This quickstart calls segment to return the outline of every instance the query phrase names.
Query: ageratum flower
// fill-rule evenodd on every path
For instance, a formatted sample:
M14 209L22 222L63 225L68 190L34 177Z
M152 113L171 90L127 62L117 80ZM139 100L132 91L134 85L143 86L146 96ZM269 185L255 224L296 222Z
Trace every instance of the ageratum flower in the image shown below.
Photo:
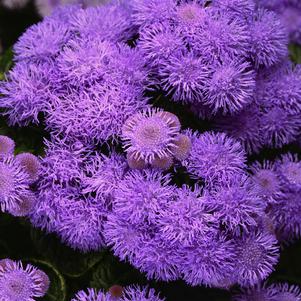
M110 156L100 155L91 156L88 163L86 168L88 173L88 175L82 179L84 188L83 193L87 193L93 195L95 192L97 201L105 203L110 203L114 200L115 190L119 188L119 183L123 178L128 168L127 163L124 156L120 155L113 151Z
M3 0L1 4L5 7L9 9L20 9L24 7L28 4L29 0Z
M161 65L163 61L168 59L172 55L176 52L185 51L184 42L179 34L175 31L169 26L164 23L155 23L143 28L140 32L140 37L138 41L138 48L142 49L150 63L154 65Z
M193 102L201 102L202 98L202 91L204 83L207 78L209 73L208 68L202 59L201 59L196 56L191 52L176 52L170 55L168 60L162 61L162 64L159 69L159 76L161 81L161 85L168 95L172 95L172 98L174 101L186 103Z
M14 216L21 217L19 216L25 217L23 216L28 216L33 213L33 211L37 202L37 199L35 194L31 192L27 192L26 194L22 194L19 199L17 204L16 204L12 207L8 209L8 212Z
M279 173L283 181L285 186L289 189L293 189L300 190L301 186L301 161L298 160L298 158L297 154L294 154L288 153L284 155L281 158L280 162L278 162L277 167Z
M33 301L35 297L41 297L45 295L48 289L50 282L48 276L42 271L36 268L29 264L24 267L21 262L15 262L11 260L6 260L5 264L0 264L0 299L12 301Z
M2 211L7 211L12 210L17 207L22 200L22 195L26 195L30 192L29 185L29 176L12 156L2 158L0 161L0 205Z
M273 204L269 210L269 214L273 221L277 231L280 233L284 240L290 241L296 238L300 238L301 234L301 200L299 191L289 191L285 193L285 194L281 202L277 202L277 204Z
M16 156L15 159L20 165L23 169L28 175L31 183L35 182L38 178L40 167L40 160L34 155L30 153L21 153Z
M106 210L102 204L95 204L93 198L87 198L81 197L79 200L74 192L70 197L69 202L61 203L59 210L59 220L57 224L56 231L64 242L71 247L79 250L82 252L96 251L104 246L104 240L102 234L103 225L105 220Z
M216 8L232 15L235 17L242 17L246 18L250 16L255 10L255 1L253 0L215 0L212 2L212 6Z
M253 15L253 21L250 26L251 41L250 46L251 56L253 59L256 66L258 67L261 65L268 67L273 65L279 62L287 56L288 52L287 48L288 40L286 30L284 26L279 19L276 14L270 11L264 9L260 9Z
M286 283L283 283L268 285L265 283L259 284L255 286L243 289L242 291L234 296L234 301L248 301L252 300L257 301L275 301L279 300L300 301L301 299L301 295L300 288L294 285L290 285Z
M63 22L56 20L49 19L43 22L36 24L31 27L22 35L14 46L15 58L18 61L25 60L23 59L34 61L45 61L51 59L53 59L57 56L64 46L72 36L72 34L68 26Z
M257 233L251 232L250 234L246 234L241 239L236 241L236 245L238 257L238 262L236 271L237 275L237 282L244 286L249 285L254 285L263 280L267 278L270 273L275 269L275 265L278 263L279 257L279 249L278 242L275 236L267 233Z
M250 45L249 31L246 25L237 18L232 18L226 14L220 14L214 11L212 11L206 23L206 26L202 26L197 34L193 38L191 45L192 49L202 57L210 64L219 60L230 59L228 58L234 59L238 57L243 57L247 55Z
M180 269L186 282L193 286L201 285L212 286L218 286L221 281L228 277L233 273L236 262L235 249L232 241L222 236L208 235L207 240L201 240L190 246L180 250L180 259L181 257Z
M214 227L218 228L218 222L206 207L202 198L200 188L196 187L194 191L191 191L189 187L184 186L180 189L176 189L174 199L167 204L167 209L162 212L159 220L160 230L163 238L171 244L178 244L186 246L192 245L194 241L202 239L206 240L206 236L208 233L213 231Z
M241 143L246 153L250 154L254 153L258 153L263 146L263 142L261 125L260 120L262 115L259 109L256 105L250 105L245 108L233 116L228 116L230 115L219 117L214 120L216 129L227 134Z
M131 7L127 3L127 1L109 1L107 4L94 7L82 8L75 11L69 21L71 30L82 36L93 36L96 38L100 36L105 40L113 42L125 42L131 38L136 32L136 28L133 24L131 13Z
M189 172L193 177L205 179L209 184L212 181L222 182L231 178L235 173L241 173L245 165L246 156L240 144L240 143L222 133L205 132L204 134L194 133L189 131L186 133L191 140L192 146L189 157L183 162Z
M233 113L239 111L249 103L251 102L255 87L255 74L249 63L242 61L232 61L228 62L224 62L212 67L212 72L209 78L205 83L204 88L205 104L211 107L214 113L220 110L222 110L224 114L228 112Z
M274 163L269 161L264 161L261 163L257 161L251 165L250 170L252 175L251 179L255 186L256 193L265 199L269 202L273 202L282 197L282 186L280 178Z
M37 64L31 61L25 61L25 60L17 63L13 69L8 72L7 79L9 81L1 81L0 86L0 94L2 94L1 101L1 108L3 108L8 117L10 124L26 125L32 122L39 123L38 114L46 108L51 92L51 76L54 65L49 61Z
M286 144L293 142L298 136L300 132L301 126L301 122L300 115L292 114L281 108L277 106L267 109L262 115L260 119L260 125L262 130L263 140L266 145L270 147L281 147Z
M0 157L4 156L8 156L13 155L15 147L15 142L10 138L6 136L0 135Z
M245 175L236 174L236 175L224 182L220 186L214 187L210 193L207 193L207 206L213 208L216 216L224 227L232 233L239 232L241 228L247 231L249 228L257 225L257 218L263 215L266 204L256 193L252 186L249 178Z
M119 297L118 300L123 301L163 301L166 300L161 298L156 294L154 289L150 289L147 287L129 286L124 288L122 296ZM95 289L87 289L87 291L81 291L77 293L75 297L70 301L112 301L116 300L116 297L112 296L110 292L106 293L102 291L97 292Z
M133 20L134 24L142 27L147 24L151 24L164 21L169 21L175 13L176 5L175 0L134 0L132 4L133 12Z
M127 153L131 155L134 159L141 159L150 164L155 163L159 159L165 158L172 155L171 147L175 146L175 139L179 132L180 128L180 123L177 117L173 114L159 110L154 109L150 110L139 112L129 118L125 123L122 130L123 145Z

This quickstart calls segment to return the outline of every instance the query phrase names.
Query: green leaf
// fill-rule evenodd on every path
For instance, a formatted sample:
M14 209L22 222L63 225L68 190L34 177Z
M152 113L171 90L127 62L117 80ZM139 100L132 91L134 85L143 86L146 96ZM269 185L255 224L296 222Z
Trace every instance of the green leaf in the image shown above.
M290 54L292 61L293 61L297 64L301 64L301 45L295 44L290 44L289 47Z
M7 49L1 57L0 55L0 80L3 80L5 77L5 73L12 67L13 63L13 52L11 48Z

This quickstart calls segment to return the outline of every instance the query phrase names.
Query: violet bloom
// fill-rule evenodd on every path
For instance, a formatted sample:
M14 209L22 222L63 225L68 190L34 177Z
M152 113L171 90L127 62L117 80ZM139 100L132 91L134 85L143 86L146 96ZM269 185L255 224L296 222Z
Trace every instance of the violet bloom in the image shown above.
M180 256L181 260L180 269L186 282L193 286L201 285L212 286L218 286L221 281L233 274L236 262L235 249L232 241L222 236L208 235L206 240L197 241L192 245L186 248L180 249Z
M227 134L241 143L246 153L250 154L254 153L258 153L263 146L263 142L261 124L260 122L262 113L261 113L256 105L250 105L245 108L236 114L232 116L229 115L215 118L215 128L219 131L223 132Z
M241 292L234 295L233 301L248 301L252 300L257 301L257 300L264 301L278 301L282 300L297 301L301 301L301 295L300 288L295 285L290 285L286 283L281 283L277 284L267 285L267 283L263 283L252 287L244 288Z
M257 194L252 186L249 178L245 175L238 174L227 180L227 182L222 182L222 185L215 187L207 195L207 206L213 208L215 215L223 226L229 231L236 234L241 229L248 231L251 227L256 227L257 223L256 217L257 218L263 215L266 205L264 201Z
M68 26L64 23L57 20L49 19L34 25L27 29L14 46L15 56L18 61L26 59L33 61L37 60L40 61L45 61L48 59L53 59L57 56L64 46L72 36L72 34Z
M100 249L105 245L102 233L103 226L106 214L106 208L101 204L94 204L92 199L82 197L81 199L76 199L74 196L75 192L70 198L68 203L62 204L59 209L59 220L57 224L56 231L64 242L71 247L75 249L78 249L82 252L96 251Z
M211 3L213 7L228 13L234 16L247 18L248 17L255 11L255 1L253 0L215 0Z
M281 22L276 14L270 11L262 9L259 9L254 15L252 24L250 25L251 43L250 45L251 49L251 55L254 61L256 66L263 65L267 67L279 62L287 56L288 52L287 48L288 40L285 27Z
M206 205L203 200L200 188L196 187L192 192L188 186L184 186L180 189L175 190L174 200L168 203L167 209L162 212L162 216L159 220L160 230L163 238L171 244L179 244L185 246L191 245L195 241L202 239L206 240L208 233L218 229L218 219L214 217L206 207Z
M119 188L119 183L123 178L126 173L128 166L124 156L118 154L113 151L110 156L98 155L92 156L90 157L86 167L88 175L83 178L83 184L84 188L83 193L87 193L93 195L95 192L97 201L109 204L114 200L115 190Z
M275 107L270 108L263 113L260 119L260 123L262 130L263 140L265 144L270 147L281 147L286 144L293 142L298 136L300 132L301 127L301 123L300 116L295 114L291 114L285 110L277 106L273 106Z
M6 136L0 135L0 156L8 156L13 155L15 147L15 142L10 138Z
M155 290L147 287L129 286L124 289L122 295L118 297L118 300L123 301L164 301L165 299L160 297L156 294ZM70 301L112 301L116 300L116 296L112 296L111 292L106 293L102 291L98 291L98 292L94 289L87 289L87 291L81 291L77 293L75 297Z
M167 21L171 19L175 12L176 4L174 0L134 0L132 4L133 10L133 20L134 24L141 26L147 24L151 24L162 21Z
M47 101L49 101L51 82L51 76L53 69L53 63L47 62L37 64L33 62L22 61L17 63L13 69L8 73L7 77L8 81L0 83L0 93L2 94L1 103L1 108L3 108L8 116L9 123L13 125L17 124L20 125L26 125L31 122L38 123L38 114L45 109Z
M214 113L220 110L224 113L234 113L240 110L253 100L253 95L255 87L255 74L249 63L241 61L232 61L219 64L212 67L212 73L209 78L205 83L204 88L205 104L211 107Z
M217 133L207 132L203 134L187 132L187 135L191 138L192 146L191 151L189 156L183 163L186 167L188 171L193 177L205 179L209 184L212 181L222 182L231 178L235 173L241 173L245 165L246 156L239 142L236 141L223 133Z
M29 177L28 175L13 157L5 157L2 159L0 159L0 205L2 211L7 211L12 210L18 206L19 202L21 202L22 195L28 194L30 190L29 187Z
M21 153L16 156L15 159L22 167L24 171L28 174L30 182L32 183L36 181L38 178L40 167L40 160L34 155L30 153Z
M16 262L8 259L0 260L0 299L12 301L34 301L34 297L41 297L45 295L48 289L50 281L47 275L42 271L36 268L29 264L25 266L20 262Z
M167 158L172 156L171 148L175 146L175 141L180 129L180 123L177 117L173 114L159 110L153 109L154 110L142 111L132 116L127 120L126 120L122 130L123 146L128 154L134 159L137 160L142 159L145 163L154 164L160 166L160 159Z
M288 153L284 155L283 155L280 161L279 163L278 161L277 168L279 173L287 189L300 190L301 188L301 162L298 158L297 154L294 154Z
M158 73L161 80L161 84L164 90L168 95L172 95L172 98L174 101L186 103L193 102L200 102L202 97L202 92L205 81L209 74L208 70L208 66L198 57L191 52L176 52L170 56L168 60L163 61Z
M127 4L127 1L110 1L104 5L79 9L75 11L69 21L71 30L84 36L94 36L95 38L101 36L105 40L113 42L125 42L133 37L137 32L137 28L133 25L131 6Z
M256 193L267 201L270 202L275 202L283 196L282 189L283 188L279 174L273 162L267 161L263 161L263 163L256 162L250 167L251 173L251 179L255 186Z
M278 242L275 236L267 233L255 233L251 232L250 234L245 234L241 239L236 242L237 246L238 262L236 271L237 275L237 281L242 285L253 285L267 278L270 273L275 269L275 265L278 263L279 257L279 249Z
M150 63L155 66L160 65L171 56L176 52L185 51L184 42L181 36L170 26L165 23L155 23L148 26L142 28L138 42L138 46L145 54Z

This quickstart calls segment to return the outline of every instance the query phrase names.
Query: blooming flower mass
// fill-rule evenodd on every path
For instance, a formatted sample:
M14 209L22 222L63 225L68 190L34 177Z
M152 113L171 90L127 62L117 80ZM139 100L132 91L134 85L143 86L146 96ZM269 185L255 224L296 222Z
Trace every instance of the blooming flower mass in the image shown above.
M59 7L49 16L26 31L14 46L15 64L0 85L0 106L10 125L27 126L32 123L44 126L49 135L45 143L45 155L40 158L28 153L14 155L14 142L6 136L0 136L0 209L16 216L27 216L34 226L55 234L67 245L84 253L109 248L120 260L128 262L148 278L162 281L183 280L190 286L202 285L227 289L237 284L244 288L234 297L236 301L269 301L300 300L299 288L285 284L268 285L264 282L277 267L281 245L301 238L301 162L297 152L285 150L301 137L301 68L289 60L288 41L300 41L300 28L289 27L284 16L295 16L298 3L285 6L284 1L222 0L203 1L191 0L135 0L131 1L113 1L101 6L89 7L74 5ZM163 301L152 289L129 285L123 291L119 301ZM111 293L90 288L77 293L73 301L115 301ZM41 293L29 285L26 292L31 299ZM276 152L273 158L264 158L267 148ZM9 264L13 272L21 270L20 264ZM14 276L0 276L8 282Z

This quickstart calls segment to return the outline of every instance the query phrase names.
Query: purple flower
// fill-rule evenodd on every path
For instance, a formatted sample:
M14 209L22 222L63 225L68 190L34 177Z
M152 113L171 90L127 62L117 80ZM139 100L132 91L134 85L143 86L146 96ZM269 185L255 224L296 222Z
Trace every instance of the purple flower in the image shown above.
M13 155L15 147L15 142L10 138L6 136L0 135L0 157L4 156L8 156Z
M255 286L242 289L242 291L234 296L234 301L248 301L252 300L257 301L257 300L264 301L280 301L280 300L300 301L301 297L300 288L294 285L290 285L286 283L274 284L268 286L265 282L264 284L259 284Z
M15 58L19 61L24 59L33 61L37 60L42 61L49 59L54 59L58 54L66 43L72 36L71 32L67 25L62 22L52 19L48 19L36 24L31 27L19 38L18 42L14 45L14 50L16 54Z
M146 221L157 224L157 220L166 206L173 196L174 186L169 185L170 179L169 175L164 175L159 172L147 169L143 171L131 171L125 176L123 180L119 181L119 186L115 193L114 205L113 209L114 213L125 217L131 223L135 224L137 223L143 225Z
M134 0L132 4L133 10L133 22L137 25L142 26L146 24L152 24L157 22L168 21L174 16L175 12L176 4L174 0Z
M191 245L195 241L202 239L206 240L208 233L214 231L214 228L218 226L218 222L217 221L206 207L202 198L200 189L197 186L193 192L187 186L183 186L181 189L177 189L175 192L174 200L168 203L167 209L163 211L159 220L160 230L163 238L171 244L179 244L185 246Z
M20 153L22 154L18 154L15 158L16 162L18 162L25 172L28 174L30 182L35 182L38 178L38 176L40 168L40 160L34 155L30 153Z
M301 291L299 287L295 285L290 285L286 283L282 283L278 284L273 284L270 289L275 291L275 300L285 300L300 301L301 299Z
M263 65L268 67L273 65L279 62L287 56L288 52L287 47L288 43L288 39L284 25L280 21L276 14L270 11L262 9L259 9L253 17L253 21L250 27L251 38L250 49L251 55L257 67Z
M121 301L163 301L166 299L164 298L159 297L159 295L154 291L156 290L147 287L129 286L126 289L125 287L123 298L122 296Z
M209 79L205 83L204 88L205 104L212 107L214 113L221 109L225 113L229 112L233 113L238 111L251 102L255 87L255 75L249 63L241 61L231 61L229 62L225 62L212 67L212 73Z
M261 114L258 107L254 105L252 105L243 109L243 110L232 116L227 116L219 117L215 119L215 128L220 131L224 132L235 139L241 143L245 151L249 154L254 153L258 153L263 144L261 124L260 122Z
M180 35L169 26L164 23L155 23L142 28L140 32L140 37L138 43L138 48L142 49L150 63L153 65L160 65L165 60L166 60L176 52L184 51L185 47L184 42Z
M252 14L255 10L255 1L253 0L215 0L211 3L213 7L223 11L234 16L235 17L244 17L246 18Z
M86 9L79 9L72 14L69 21L71 30L83 36L93 36L95 39L100 37L104 40L115 42L125 42L131 38L136 32L136 28L132 22L131 9L126 1L110 1L111 3L94 7L90 7Z
M168 60L163 61L160 67L159 72L159 76L161 80L161 85L163 89L168 95L172 95L173 100L179 102L187 103L192 102L200 102L202 97L204 83L207 78L209 73L208 68L205 63L191 52L188 53L184 52L176 52L170 55Z
M186 167L188 171L193 177L205 179L208 183L214 181L223 182L230 178L237 173L241 173L245 165L246 156L240 144L240 143L222 133L216 133L208 132L201 134L197 133L187 132L188 137L190 137L192 144L190 155L183 163Z
M5 265L0 264L0 298L3 298L3 300L16 301L34 301L33 297L41 297L45 295L48 289L49 285L49 279L45 273L29 264L24 267L21 262L15 262L11 260L6 261Z
M123 141L123 146L128 154L129 152L134 159L141 159L150 164L155 163L157 159L165 158L172 155L171 147L175 147L175 139L180 129L180 124L176 116L170 113L154 109L137 113L128 119L123 126L122 135Z
M67 203L61 203L59 210L59 221L56 228L56 231L65 243L75 249L79 249L81 252L96 251L104 246L104 240L102 234L103 224L105 220L106 210L102 204L97 204L93 203L94 200L90 198L85 199L84 196L77 200L74 192L71 196Z
M300 86L301 76L301 69L299 65L295 66L289 61L284 61L275 71L269 72L267 77L263 72L264 80L261 80L260 85L258 85L257 96L264 106L268 108L275 106L279 107L283 109L289 114L300 114L301 110L301 90Z
M88 36L84 36L71 40L67 43L57 59L58 69L60 70L62 79L70 81L71 84L79 85L86 84L91 84L96 81L101 81L109 70L110 66L110 62L116 51L116 48L110 43L102 39L102 37Z
M271 287L273 286L267 286L267 284L265 283L260 283L253 286L242 288L240 292L235 294L233 297L233 301L276 301L280 299L275 299L275 290Z
M192 41L190 42L193 50L206 60L209 64L218 60L231 59L247 55L248 50L250 46L249 42L250 42L249 32L247 26L237 18L232 18L225 14L220 14L212 11L209 15L205 26L201 27L198 33L194 35Z
M228 241L225 237L219 236L220 237L208 236L206 240L195 242L195 244L186 248L180 250L181 265L180 267L184 280L188 283L193 286L199 285L216 286L222 281L233 273L236 261L235 249L232 241Z
M83 91L79 93L74 93L63 95L61 99L57 97L54 101L54 105L53 110L47 120L48 128L55 133L61 133L66 136L75 138L90 144L94 142L103 142L110 139L116 139L121 133L122 126L125 121L139 110L149 108L146 104L146 100L140 88L124 84L120 85L105 83L104 85L98 84L92 87L87 91Z
M263 161L263 164L256 161L250 168L252 174L251 179L255 186L256 193L265 199L269 202L273 202L282 197L283 196L282 191L282 187L280 178L274 163L269 161Z
M31 122L38 123L38 114L45 109L49 100L51 85L52 87L51 79L51 75L53 71L53 64L49 62L45 62L37 64L32 62L20 61L15 66L8 74L7 77L8 81L0 83L0 93L2 94L1 101L1 108L5 109L5 114L8 115L8 119L11 124L26 125Z
M267 233L255 233L246 234L246 235L236 242L238 255L237 276L238 283L242 285L253 285L268 277L275 268L275 266L278 262L279 258L279 249L278 242L275 236Z
M22 196L29 194L29 179L28 175L16 161L13 157L5 157L0 160L0 205L2 211L9 211L14 209L18 207L19 202L22 202Z
M294 141L300 133L301 125L301 120L299 115L291 114L283 109L277 106L270 108L263 113L260 119L260 123L262 131L263 140L267 146L274 147L281 147L284 145Z
M275 226L278 233L281 233L282 238L285 240L290 241L296 238L300 238L301 234L301 206L300 191L289 191L285 193L285 194L282 200L272 205L269 209L269 214L273 220Z
M118 300L123 301L164 301L164 298L160 298L158 294L156 294L154 289L151 289L147 287L129 286L124 289L122 296L119 297ZM102 291L97 292L95 289L87 289L87 291L81 291L77 293L75 297L70 301L112 301L116 300L116 297L112 296L110 292L106 293Z
M298 158L297 154L294 154L288 153L284 155L283 155L280 162L278 162L277 167L277 169L283 181L287 188L292 189L300 190L301 188L301 161L298 160Z
M115 190L119 188L119 183L123 178L128 168L127 163L124 156L118 154L113 151L108 157L104 155L99 155L91 156L88 163L86 168L88 172L88 176L82 178L84 188L83 193L87 193L92 195L95 193L97 200L106 204L110 204L114 200Z
M213 188L209 195L207 193L207 206L213 208L216 216L224 227L229 231L233 233L239 232L242 229L248 231L249 228L257 225L257 218L263 215L266 204L256 193L251 184L250 179L243 175L236 174L235 176L225 182L220 186Z
M22 194L19 199L17 204L16 204L12 207L8 209L8 212L14 216L20 217L21 216L28 216L31 214L33 214L33 211L37 202L37 199L35 194L31 192L27 192L26 194Z

